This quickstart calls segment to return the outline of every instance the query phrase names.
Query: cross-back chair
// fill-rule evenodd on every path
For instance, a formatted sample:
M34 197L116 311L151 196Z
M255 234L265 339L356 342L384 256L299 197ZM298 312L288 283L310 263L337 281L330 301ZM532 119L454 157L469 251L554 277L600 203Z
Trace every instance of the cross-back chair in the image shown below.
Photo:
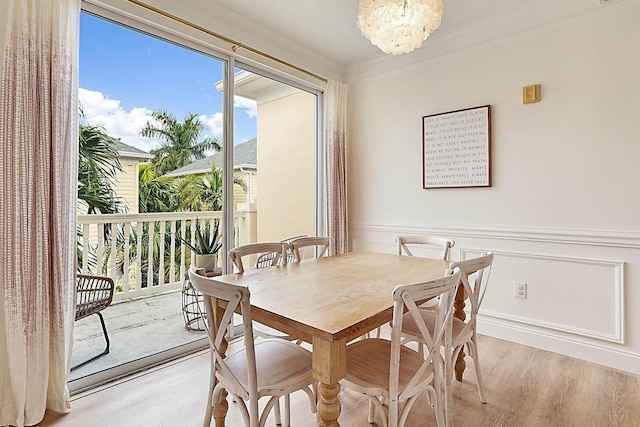
M396 236L398 255L414 256L412 249L415 250L419 248L436 249L441 251L440 259L448 261L450 257L451 248L455 245L455 240L432 236L420 236L414 235L412 236ZM424 308L434 307L437 303L437 298L426 302L423 306Z
M364 394L370 397L369 422L373 424L376 410L382 418L384 427L396 427L404 425L417 396L426 391L434 409L438 426L444 426L446 409L450 399L443 395L442 381L445 376L442 371L449 371L450 367L444 366L440 351L443 340L450 341L450 331L455 291L460 279L460 270L447 270L444 277L419 284L399 286L394 289L392 296L394 302L392 323L391 340L376 338L358 340L346 347L346 376L340 383L345 387ZM405 315L411 317L419 327L420 335L428 349L424 357L414 350L401 344L401 332ZM435 329L428 329L425 325L418 306L419 301L439 296L438 309L434 311L436 316ZM385 411L385 401L389 409Z
M483 391L479 357L477 349L477 335L476 331L477 315L480 308L486 291L494 256L491 251L479 257L451 263L450 268L457 268L461 270L461 283L463 287L469 312L468 319L462 320L454 317L452 327L452 342L449 354L451 364L455 363L461 350L466 346L468 354L472 357L475 368L477 385L480 401L486 404L486 399ZM417 325L411 318L407 317L402 330L403 343L413 341L424 343ZM421 309L422 319L428 328L432 328L436 318L431 310Z
M398 255L404 255L413 256L412 247L418 246L429 247L437 247L442 249L440 258L443 260L449 260L450 252L451 248L455 245L455 240L431 236L396 236Z
M229 251L229 256L239 273L244 272L245 268L243 258L257 255L256 261L253 265L256 269L269 267L279 265L286 266L288 263L289 244L284 242L259 242L257 243L251 243L235 247ZM253 329L253 336L268 339L275 338L292 341L296 341L299 345L299 340L267 326L257 323ZM289 414L290 400L288 393L284 398L285 413ZM278 403L275 407L275 414L279 424L280 416L280 407Z
M304 257L304 249L307 248L313 247L317 249L317 257L331 256L335 254L334 239L329 237L315 236L309 236L307 237L300 237L291 241L289 244L290 248L294 255L295 262L300 262Z
M242 413L245 427L263 427L271 410L277 406L279 396L286 396L297 390L303 390L309 398L312 413L315 412L316 399L312 389L315 380L311 374L312 356L309 351L288 341L279 339L270 339L258 342L254 341L250 303L250 293L247 287L224 284L199 274L204 272L193 267L189 271L189 278L195 289L203 294L206 313L206 329L209 337L211 358L210 371L210 383L204 422L204 426L210 426L214 407L223 400L225 390L235 396ZM239 312L243 319L244 337L244 347L230 355L226 355L225 333L233 318L234 312ZM263 410L259 411L258 400L263 397L270 397ZM219 308L217 304L218 299L227 302L226 309ZM289 408L287 408L285 425L289 425Z
M447 261L449 260L450 252L451 249L455 244L454 240L431 236L405 235L399 235L401 236L396 236L397 254L403 256L414 256L413 251L414 250L419 247L423 247L441 250L441 254L440 259ZM437 306L437 298L435 298L423 303L422 307L429 308L433 308ZM379 326L375 331L375 338L376 337L380 337L381 329ZM374 335L374 333L370 332L365 336L369 337Z
M255 268L263 268L272 265L273 259L276 255L276 254L272 252L270 253L264 253L258 257L255 264ZM283 257L282 260L287 262L282 265L286 265L286 263L290 263L295 261L295 257L291 249L288 245L285 254L286 252L286 257ZM280 242L289 245L290 242L296 239L309 236L306 234L301 234L280 240Z
M281 264L286 266L289 257L282 255L286 254L289 248L287 243L279 242L260 242L258 243L251 243L235 247L229 251L229 256L238 271L242 272L246 269L243 260L244 257L253 256L257 256L256 262L253 264L253 268L263 268Z

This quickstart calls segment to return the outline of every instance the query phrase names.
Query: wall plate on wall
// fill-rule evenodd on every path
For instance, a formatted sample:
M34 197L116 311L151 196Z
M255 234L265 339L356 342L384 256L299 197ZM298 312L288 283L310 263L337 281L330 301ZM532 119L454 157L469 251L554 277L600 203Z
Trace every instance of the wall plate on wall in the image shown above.
M523 104L536 103L540 101L540 84L531 85L523 87Z

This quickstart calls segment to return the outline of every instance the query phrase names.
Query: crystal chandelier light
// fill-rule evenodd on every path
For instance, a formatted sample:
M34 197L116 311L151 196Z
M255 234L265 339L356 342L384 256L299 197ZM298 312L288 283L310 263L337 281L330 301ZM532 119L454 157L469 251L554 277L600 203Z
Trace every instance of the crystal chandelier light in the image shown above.
M360 0L357 24L363 35L384 52L396 55L410 52L420 47L430 34L440 26L444 6L442 0Z

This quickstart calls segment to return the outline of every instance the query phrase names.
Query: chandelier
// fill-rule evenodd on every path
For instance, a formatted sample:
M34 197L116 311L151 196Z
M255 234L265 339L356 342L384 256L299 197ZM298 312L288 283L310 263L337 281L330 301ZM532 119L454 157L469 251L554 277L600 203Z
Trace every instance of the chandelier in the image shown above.
M384 52L396 55L410 52L420 47L430 34L440 26L444 5L442 0L360 0L357 24L363 35Z

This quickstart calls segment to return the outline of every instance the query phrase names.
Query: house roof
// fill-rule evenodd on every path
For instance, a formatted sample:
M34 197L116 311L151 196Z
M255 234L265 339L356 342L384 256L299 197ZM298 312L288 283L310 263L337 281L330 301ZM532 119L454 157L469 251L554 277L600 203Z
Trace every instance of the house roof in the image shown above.
M234 158L234 169L244 168L253 169L257 169L257 139L253 138L242 143L235 145L233 150ZM166 176L172 176L177 177L192 174L205 173L210 171L213 163L220 167L223 163L222 152L218 152L210 156L196 161L190 164L166 174Z
M120 158L129 158L147 160L154 157L149 153L132 146L123 143L118 140L118 150Z

